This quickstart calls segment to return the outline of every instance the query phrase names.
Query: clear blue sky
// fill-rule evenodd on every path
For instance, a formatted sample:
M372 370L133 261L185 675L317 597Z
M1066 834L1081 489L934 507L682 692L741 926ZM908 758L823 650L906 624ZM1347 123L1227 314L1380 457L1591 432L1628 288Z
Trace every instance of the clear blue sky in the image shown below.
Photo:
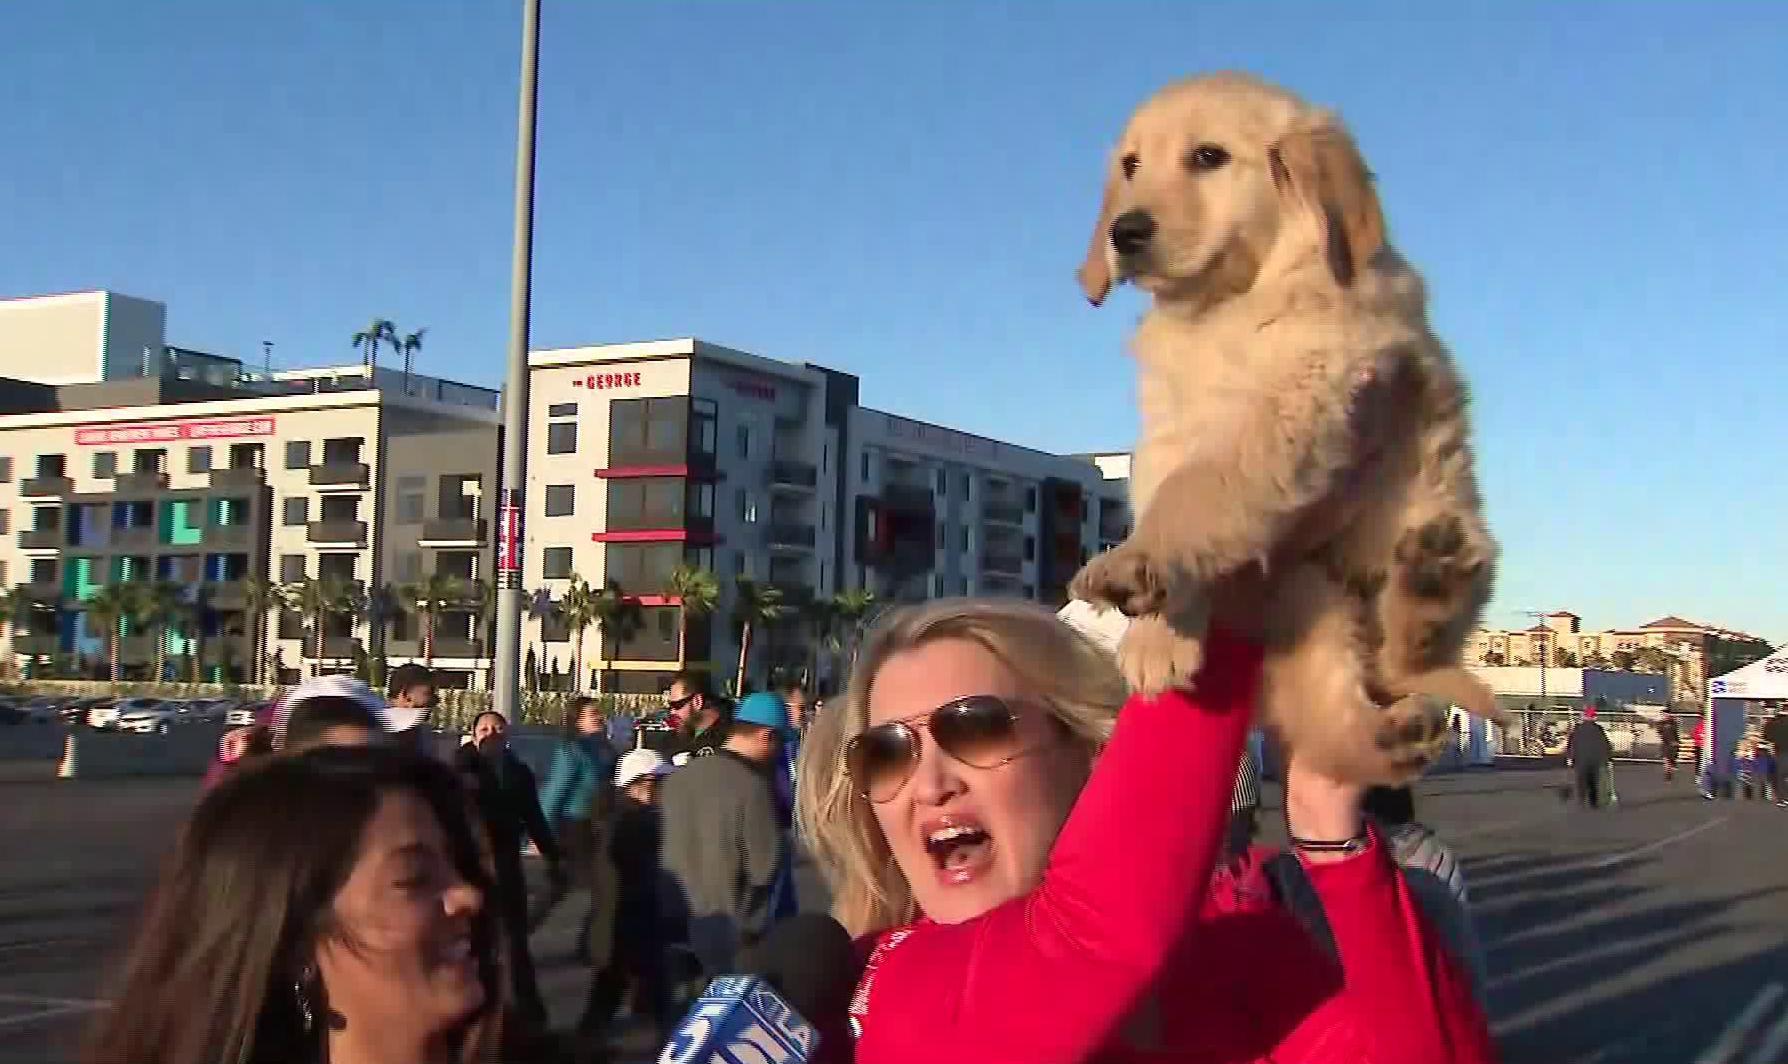
M1132 105L1165 80L1213 67L1251 68L1343 111L1379 176L1396 239L1430 278L1437 320L1475 382L1482 473L1507 554L1494 623L1516 624L1518 608L1573 608L1592 626L1635 625L1667 611L1788 639L1783 587L1784 281L1788 9L1748 3L1049 3L544 0L534 344L538 347L686 335L859 373L869 404L1054 451L1124 448L1134 430L1131 366L1120 350L1140 305L1131 291L1093 311L1071 279L1091 221L1103 152ZM372 315L430 329L424 369L498 384L506 327L519 4L513 0L62 0L0 3L0 88L9 158L0 171L0 294L106 287L167 302L172 342L253 358L270 338L282 364L350 359L349 334Z

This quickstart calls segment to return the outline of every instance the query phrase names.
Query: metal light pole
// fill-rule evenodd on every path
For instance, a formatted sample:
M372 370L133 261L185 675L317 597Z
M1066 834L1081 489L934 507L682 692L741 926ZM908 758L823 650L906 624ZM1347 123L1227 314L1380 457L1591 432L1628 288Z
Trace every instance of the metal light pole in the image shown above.
M503 457L498 512L496 631L492 707L516 722L520 707L520 640L524 596L522 588L522 510L528 413L530 310L538 54L540 0L523 0L522 54L516 166L508 371L503 394Z

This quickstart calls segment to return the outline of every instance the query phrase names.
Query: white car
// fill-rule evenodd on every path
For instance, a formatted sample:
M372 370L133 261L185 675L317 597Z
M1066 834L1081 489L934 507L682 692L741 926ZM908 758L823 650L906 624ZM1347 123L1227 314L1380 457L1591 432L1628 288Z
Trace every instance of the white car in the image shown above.
M115 706L116 715L111 725L112 730L140 734L167 734L179 721L180 703L147 698L125 699Z

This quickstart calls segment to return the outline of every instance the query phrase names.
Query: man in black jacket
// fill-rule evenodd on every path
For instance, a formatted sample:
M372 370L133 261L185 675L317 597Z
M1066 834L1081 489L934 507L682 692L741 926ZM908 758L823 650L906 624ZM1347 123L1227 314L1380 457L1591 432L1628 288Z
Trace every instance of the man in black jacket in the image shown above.
M1567 765L1574 768L1577 788L1581 800L1588 808L1598 808L1600 804L1600 792L1612 755L1612 745L1604 730L1594 719L1595 711L1592 706L1584 706L1582 720L1572 731L1567 741L1565 754Z
M665 755L680 763L688 756L711 756L723 747L731 730L732 716L730 704L712 693L707 673L695 670L685 670L675 676L666 691L667 709L681 721L677 729L675 742Z
M539 804L537 781L531 769L507 748L507 719L500 713L488 711L474 719L471 742L461 747L455 759L471 791L492 850L497 897L492 900L508 933L513 992L518 1010L528 1019L544 1024L546 1015L529 946L528 886L520 858L524 838L530 839L549 864L549 875L556 884L564 880L563 858Z

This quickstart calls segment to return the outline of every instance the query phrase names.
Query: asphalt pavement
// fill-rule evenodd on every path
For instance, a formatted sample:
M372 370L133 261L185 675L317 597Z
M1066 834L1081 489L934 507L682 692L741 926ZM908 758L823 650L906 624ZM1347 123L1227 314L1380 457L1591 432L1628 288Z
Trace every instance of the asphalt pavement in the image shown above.
M1560 802L1561 772L1547 768L1506 767L1434 777L1419 786L1419 812L1462 857L1489 961L1493 1023L1509 1064L1788 1064L1788 823L1788 810L1750 801L1704 802L1684 776L1666 788L1658 765L1622 764L1618 770L1619 807L1592 813ZM105 974L181 818L197 795L196 784L169 781L99 782L0 782L0 1061L68 1062L84 1025L106 1004ZM588 975L569 958L582 901L574 894L533 940L554 1017L569 1023L580 1005ZM820 889L809 869L803 878L804 901L818 905ZM1262 817L1271 838L1275 812Z

